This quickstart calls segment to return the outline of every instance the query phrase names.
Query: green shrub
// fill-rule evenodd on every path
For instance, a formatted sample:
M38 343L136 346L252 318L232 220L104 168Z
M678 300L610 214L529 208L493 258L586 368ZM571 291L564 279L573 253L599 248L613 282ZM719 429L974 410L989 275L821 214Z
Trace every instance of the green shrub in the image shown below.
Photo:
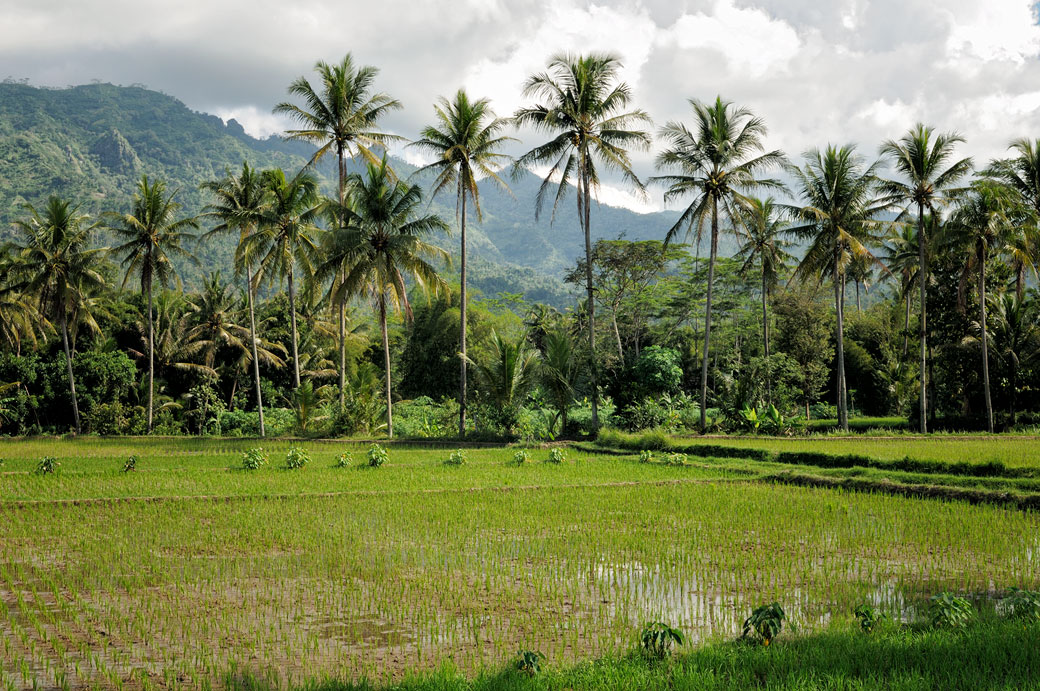
M949 592L944 592L932 596L929 600L929 618L933 628L948 629L957 629L966 627L975 617L975 612L970 602Z
M562 450L558 448L554 448L550 450L548 458L546 460L547 463L559 464L563 463L566 459L564 454Z
M388 460L388 453L386 448L379 444L373 443L370 447L367 453L367 458L369 467L379 467L385 464Z
M54 457L46 456L39 461L35 469L35 474L39 475L54 474L60 465L60 464Z
M528 452L524 449L518 449L514 454L512 458L512 465L521 466L529 461L529 456Z
M333 467L340 468L345 468L350 467L353 463L353 458L351 452L343 452L339 457Z
M742 632L742 638L748 640L756 639L761 641L764 646L768 646L774 638L778 636L782 630L783 622L786 618L784 611L777 601L769 605L762 605L754 609L752 613L744 622Z
M640 451L639 459L640 463L652 463L654 460L653 452L647 449L645 449Z
M466 460L464 452L460 449L458 449L450 454L448 458L444 461L444 465L455 466L460 466L465 464Z
M869 634L874 632L882 623L888 620L888 616L884 613L879 611L871 605L866 604L862 604L855 608L854 613L859 622L861 630L865 633Z
M257 470L268 463L268 457L261 447L255 447L243 453L242 466L244 470Z
M288 451L286 457L286 467L289 469L300 469L306 466L310 460L308 453L303 449L293 446Z
M541 670L542 663L545 659L545 655L539 652L527 650L518 650L515 666L517 670L530 676L538 674Z
M130 455L124 463L122 470L124 473L131 472L136 470L138 458L134 455Z
M644 655L652 659L661 660L671 655L673 645L683 645L684 637L681 631L661 622L647 623L643 629L640 638L641 649Z
M1013 587L1008 590L1008 596L1003 600L1004 612L1005 616L1010 619L1032 622L1040 621L1040 591L1030 591Z
M672 466L684 466L688 464L688 456L684 453L675 452L668 454L665 458L666 464Z

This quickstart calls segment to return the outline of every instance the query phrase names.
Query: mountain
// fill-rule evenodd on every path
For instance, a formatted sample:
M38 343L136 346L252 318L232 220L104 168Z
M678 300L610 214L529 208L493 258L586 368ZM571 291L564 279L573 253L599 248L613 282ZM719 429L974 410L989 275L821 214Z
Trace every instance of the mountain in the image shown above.
M135 86L126 87L100 83L58 89L37 87L9 80L0 84L0 238L7 234L11 221L24 215L22 203L41 204L51 193L76 200L88 212L124 211L141 175L167 180L188 214L199 213L208 200L198 185L240 167L243 160L258 168L281 167L287 171L299 170L314 151L313 145L272 138L261 140L249 136L237 122L194 111L169 95ZM527 298L559 305L572 302L572 290L560 281L563 273L585 249L578 227L572 193L562 204L553 223L550 207L536 220L535 200L540 180L530 173L510 182L511 194L488 184L481 187L483 219L470 221L474 286L491 296L500 291L524 293ZM592 210L593 238L659 239L675 223L676 212L641 214L626 209L594 204ZM230 240L198 244L199 266L185 268L186 278L193 284L208 270L228 265L231 254ZM333 193L335 168L331 157L316 168L326 192ZM453 197L446 195L435 200L431 207L449 221L454 218ZM392 165L403 175L414 173L415 167L394 158ZM438 243L453 251L455 240L443 237Z

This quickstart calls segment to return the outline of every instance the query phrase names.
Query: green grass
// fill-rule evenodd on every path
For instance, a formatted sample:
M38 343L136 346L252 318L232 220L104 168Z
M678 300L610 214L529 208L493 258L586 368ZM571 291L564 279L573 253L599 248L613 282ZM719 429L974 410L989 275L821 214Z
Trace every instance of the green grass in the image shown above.
M1009 586L1040 588L1040 515L1012 508L773 484L761 480L782 469L771 461L691 457L687 468L639 463L634 455L565 448L567 463L544 464L548 449L532 449L529 465L509 467L515 448L468 448L461 468L442 464L454 447L391 446L389 462L380 469L334 468L334 462L346 449L361 464L367 445L302 441L313 461L301 470L283 470L287 442L265 442L272 463L257 471L238 470L242 452L257 443L239 440L86 440L0 441L0 611L0 687L83 685L97 687L219 684L228 673L294 686L324 679L389 681L427 674L448 660L479 688L487 688L520 647L546 653L551 670L530 688L619 688L645 678L652 689L671 676L696 689L715 660L737 654L726 644L692 649L666 671L626 657L646 620L678 625L698 644L732 638L751 609L760 602L781 601L799 635L769 653L751 651L717 682L721 688L740 686L747 671L780 659L786 671L768 678L810 687L814 668L806 639L846 635L854 606L869 601L898 619L915 620L927 596L945 589L987 600ZM900 655L931 655L930 646L911 638L892 647L893 680L914 681L895 668ZM30 471L44 453L61 462L57 475L37 476ZM130 452L139 457L136 472L119 471ZM420 677L414 688L438 688L436 678Z

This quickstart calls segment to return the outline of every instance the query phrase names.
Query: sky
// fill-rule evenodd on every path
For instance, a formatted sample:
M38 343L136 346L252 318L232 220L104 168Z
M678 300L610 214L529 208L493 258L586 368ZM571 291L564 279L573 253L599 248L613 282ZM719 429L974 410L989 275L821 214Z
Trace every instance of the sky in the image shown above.
M380 69L377 88L401 100L405 109L386 118L385 129L412 139L433 119L433 102L464 86L473 97L488 97L499 115L509 116L524 102L520 89L525 77L544 68L551 54L608 51L622 59L622 77L632 88L636 106L648 112L658 127L669 121L691 121L688 99L713 100L717 94L762 116L768 127L767 147L782 149L797 161L808 148L854 142L872 160L882 139L897 138L918 121L965 135L962 151L983 163L1004 153L1011 138L1040 136L1040 24L1035 0L571 0L292 0L180 0L174 3L143 0L0 0L0 77L27 78L36 85L63 86L97 81L144 85L176 97L192 109L238 120L255 137L282 132L289 123L270 112L295 77L312 77L316 60L337 61L346 53ZM648 211L661 207L659 195L641 200L610 180L599 195L602 202ZM653 174L653 150L634 154L635 171L644 178ZM520 132L515 154L540 142L538 133ZM416 161L413 149L398 152Z

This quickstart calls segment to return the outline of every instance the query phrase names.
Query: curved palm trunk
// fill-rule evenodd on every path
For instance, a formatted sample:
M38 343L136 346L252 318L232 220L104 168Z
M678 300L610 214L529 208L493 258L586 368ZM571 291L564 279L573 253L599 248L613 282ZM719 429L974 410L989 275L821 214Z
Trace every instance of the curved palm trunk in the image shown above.
M771 405L771 367L769 357L768 313L767 308L768 303L767 296L767 279L764 265L763 264L762 279L762 305L763 339L764 353L766 372L766 384L767 402Z
M149 434L153 431L154 380L154 333L153 310L153 295L151 281L148 279L146 288L148 295L148 349L149 353L148 370L148 399L147 430Z
M844 431L848 431L848 423L846 395L843 330L844 309L843 308L844 294L840 272L838 253L835 253L833 271L833 279L835 295L836 319L837 367L837 391L836 395L839 427Z
M718 228L717 201L713 196L712 205L711 238L708 271L705 316L705 326L702 361L700 408L700 423L702 431L706 431L707 427L706 411L707 407L707 391L711 321L711 314L714 274L718 245Z
M927 353L926 304L927 279L926 254L926 239L923 216L923 204L919 204L918 243L919 247L919 259L920 309L919 337L920 341L920 433L927 433Z
M980 327L982 334L982 359L983 379L987 420L987 431L992 434L994 430L994 419L991 395L988 361L988 347L986 293L985 280L986 258L986 248L984 242L980 248L979 296L980 306Z
M466 430L467 395L467 346L466 342L467 328L467 272L466 211L466 198L461 175L459 180L460 214L461 253L460 262L461 279L460 294L460 351L461 355L460 370L460 395L459 434L460 438L465 436Z
M63 304L61 310L61 324L64 348L67 366L67 373L73 410L75 430L77 435L81 433L81 424L74 378L72 363L72 354L69 340L67 324L67 317Z
M592 389L592 425L594 430L599 430L599 414L598 367L595 345L595 305L593 285L591 233L590 229L590 208L591 204L589 172L587 168L587 152L582 151L581 160L582 175L580 182L583 188L578 195L579 214L584 232L586 259L586 279L589 327L590 365L590 374Z
M255 319L252 272L251 269L247 269L247 295L249 312L251 345L253 364L254 385L259 416L259 434L261 438L265 437L265 424L261 389Z
M912 297L912 290L907 290L905 294L905 308L903 342L901 361L905 362L908 353L909 327L911 309Z
M293 270L288 271L288 292L291 322L292 350L294 373L294 389L299 389L301 384L298 351L298 345L297 324L295 306L295 298L293 278Z
M345 342L346 338L345 317L345 303L342 299L338 305L339 349L339 408L341 413L345 410L346 362L346 351ZM338 187L339 203L341 210L345 202L345 181L346 175L343 145L337 144L338 172L339 176ZM341 269L340 278L341 282L345 276Z
M387 437L393 439L393 433L392 404L391 395L391 367L389 346L388 342L387 319L385 291L379 298L379 310L382 340L384 354L385 376L385 390L387 413L386 412L387 428Z

